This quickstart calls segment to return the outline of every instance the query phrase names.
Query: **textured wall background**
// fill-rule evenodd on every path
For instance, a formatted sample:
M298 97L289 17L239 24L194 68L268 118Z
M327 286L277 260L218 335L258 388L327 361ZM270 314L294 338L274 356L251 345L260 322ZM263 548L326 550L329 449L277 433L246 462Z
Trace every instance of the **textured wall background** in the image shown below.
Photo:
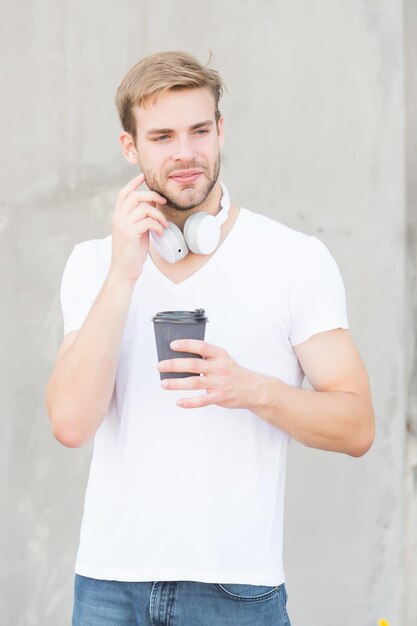
M294 625L375 626L378 617L390 618L392 626L413 626L417 621L415 600L417 547L415 538L417 470L415 396L415 296L417 96L415 73L416 9L413 0L355 0L297 0L137 1L28 0L6 5L0 40L2 97L0 175L0 269L2 349L0 409L1 421L0 610L4 624L16 626L65 626L70 623L73 570L90 450L67 450L52 438L43 400L47 380L62 336L59 285L65 262L75 242L108 234L116 193L135 173L123 160L118 142L119 125L113 103L114 93L124 73L141 57L160 50L187 49L205 62L209 50L229 89L221 106L226 119L226 143L223 159L223 177L235 201L321 238L337 259L346 283L352 333L370 373L378 422L377 440L371 452L361 460L292 445L287 485L286 556L290 614Z
M416 69L417 49L417 3L413 0L408 0L405 4L404 22L405 26L405 59L406 79L405 83L406 107L406 195L407 217L407 272L406 295L406 371L408 378L406 462L406 490L405 503L406 523L404 547L405 608L404 623L409 624L417 623L417 595L415 591L417 583L417 417L417 252L417 73Z

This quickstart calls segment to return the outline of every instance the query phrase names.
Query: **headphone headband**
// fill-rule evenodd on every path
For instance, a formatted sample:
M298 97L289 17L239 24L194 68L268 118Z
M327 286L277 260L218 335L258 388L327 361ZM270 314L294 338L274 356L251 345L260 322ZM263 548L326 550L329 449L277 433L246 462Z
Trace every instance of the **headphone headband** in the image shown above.
M222 192L222 196L220 201L220 205L221 209L216 217L220 226L227 220L231 206L229 194L225 185L220 181Z

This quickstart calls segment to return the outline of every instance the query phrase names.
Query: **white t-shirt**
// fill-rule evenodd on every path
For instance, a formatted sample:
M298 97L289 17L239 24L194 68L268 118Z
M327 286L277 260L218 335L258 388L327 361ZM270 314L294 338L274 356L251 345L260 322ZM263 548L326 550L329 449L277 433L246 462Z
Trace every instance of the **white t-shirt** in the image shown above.
M162 274L148 257L134 289L123 336L114 392L107 415L96 433L75 572L92 578L128 581L192 581L279 586L284 580L282 553L284 482L289 436L247 410L222 408L215 405L197 409L177 408L176 399L202 393L198 391L170 391L161 389L152 318L158 311L205 309L208 319L205 340L225 349L240 365L297 387L302 385L303 373L292 347L325 330L348 327L344 287L337 265L325 246L318 239L293 230L269 218L242 208L234 225L221 246L200 270L178 285ZM81 327L106 277L111 259L111 237L76 244L64 271L61 293L65 334Z

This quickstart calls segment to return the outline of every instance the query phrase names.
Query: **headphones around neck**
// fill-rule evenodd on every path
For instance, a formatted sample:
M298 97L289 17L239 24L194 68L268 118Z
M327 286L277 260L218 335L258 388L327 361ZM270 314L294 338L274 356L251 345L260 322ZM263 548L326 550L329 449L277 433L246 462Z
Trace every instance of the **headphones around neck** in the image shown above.
M219 243L221 235L221 225L227 220L231 204L229 195L225 186L220 182L223 194L220 203L220 211L214 216L202 211L191 214L186 221L182 233L178 226L172 222L168 222L168 227L164 229L164 233L162 237L156 235L150 231L153 243L161 256L170 263L175 263L183 259L190 251L196 254L207 255L215 251Z

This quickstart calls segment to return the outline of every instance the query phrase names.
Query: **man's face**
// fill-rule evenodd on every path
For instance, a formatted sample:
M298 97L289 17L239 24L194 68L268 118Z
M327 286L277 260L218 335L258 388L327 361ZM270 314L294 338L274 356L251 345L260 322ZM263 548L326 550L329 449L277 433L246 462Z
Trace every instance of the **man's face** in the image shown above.
M138 161L148 187L164 196L168 201L166 206L182 211L191 209L200 204L205 200L218 179L220 167L220 149L223 139L222 127L223 118L216 124L214 98L207 88L180 90L160 94L154 102L148 102L146 107L135 106L135 113L137 124L137 141Z

